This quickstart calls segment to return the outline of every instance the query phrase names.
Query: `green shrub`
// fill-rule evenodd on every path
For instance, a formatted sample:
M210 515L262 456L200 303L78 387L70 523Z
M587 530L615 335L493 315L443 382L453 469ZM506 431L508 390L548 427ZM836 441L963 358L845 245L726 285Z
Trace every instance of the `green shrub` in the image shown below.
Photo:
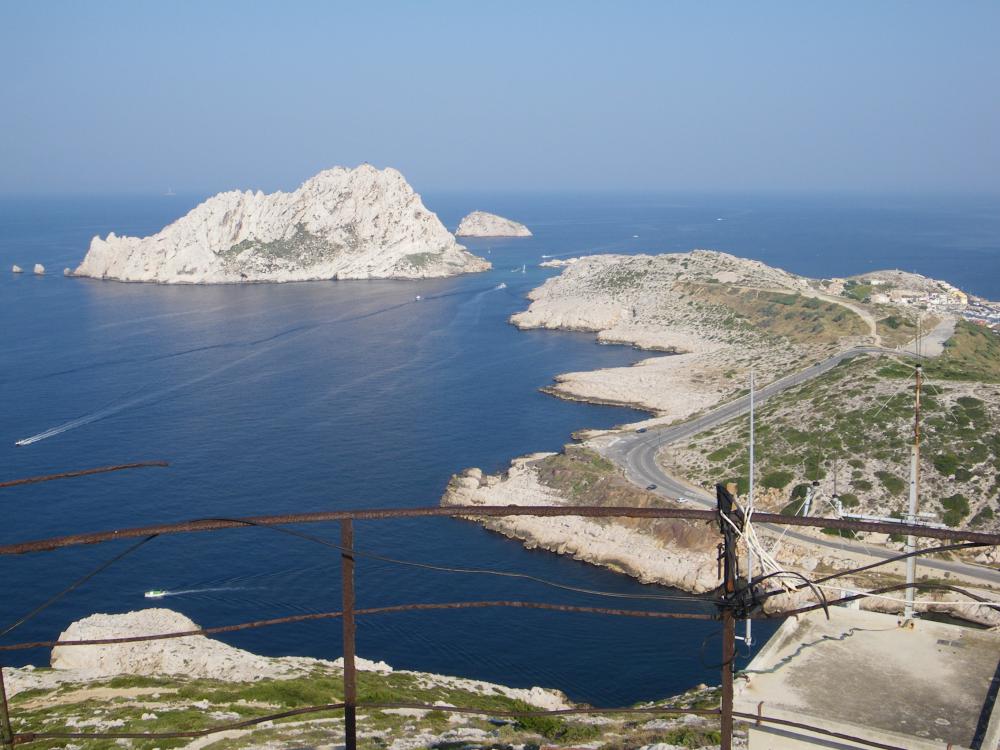
M971 519L970 524L974 527L982 525L985 522L994 518L994 513L992 509L988 507L985 507L980 511Z
M877 471L876 476L887 490L891 493L897 495L902 494L906 486L905 482L898 477L888 472L882 471Z
M856 479L851 482L851 484L853 487L862 492L868 492L872 490L873 486L871 482L867 480L863 479Z
M961 522L970 512L970 506L967 498L959 493L957 493L941 500L941 504L945 511L942 515L942 521L947 525L953 527L958 526Z
M791 516L798 515L802 510L805 500L804 496L803 498L795 498L785 505L780 511L781 515Z
M850 508L859 507L860 502L857 496L851 493L845 493L840 496L840 500L843 507Z
M955 454L947 453L940 453L934 457L933 464L936 470L943 476L949 476L953 475L958 467L959 459Z
M730 443L711 452L705 457L710 461L715 462L719 462L724 460L734 453L739 447L739 443Z
M786 471L775 471L765 474L762 480L762 485L766 488L773 488L782 489L790 483L793 478L793 473Z

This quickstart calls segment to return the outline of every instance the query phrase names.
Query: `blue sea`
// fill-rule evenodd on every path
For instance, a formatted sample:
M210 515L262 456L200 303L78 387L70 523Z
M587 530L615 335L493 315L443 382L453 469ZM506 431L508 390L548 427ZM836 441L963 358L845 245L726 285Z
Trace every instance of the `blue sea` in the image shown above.
M644 354L626 347L596 345L591 334L514 330L507 318L527 305L525 294L555 272L537 267L543 256L720 249L814 276L850 275L889 266L943 278L977 295L1000 299L1000 205L995 199L850 196L427 194L424 201L451 229L470 209L490 210L523 221L536 233L527 240L469 240L470 249L494 262L491 272L442 280L318 282L276 285L164 286L63 278L61 270L78 264L94 234L150 234L185 213L204 196L0 199L0 313L4 340L0 355L0 479L150 459L166 459L170 466L0 490L0 542L188 519L360 508L436 505L452 473L473 465L499 472L518 454L559 449L576 429L606 427L642 418L636 411L562 401L538 392L560 372L631 364ZM442 672L521 686L556 686L577 700L606 706L671 695L700 682L718 681L719 627L713 622L661 621L520 610L473 610L362 617L358 629L358 653L403 668ZM53 638L71 621L94 612L123 612L150 605L142 592L155 588L176 592L157 603L181 611L205 626L340 608L339 555L331 549L262 528L156 538L2 639L6 642ZM425 563L518 572L564 584L640 598L678 594L516 543L457 519L358 522L358 549ZM432 571L359 558L358 606L434 601L517 599L684 611L711 611L704 604L680 599L654 601L575 594L516 578ZM131 544L126 542L0 559L0 631L73 580ZM238 633L225 640L259 652L335 658L340 652L340 623L335 620ZM2 656L6 665L47 662L41 650ZM331 523L303 530L337 541L338 527ZM47 432L48 436L22 448L14 442ZM42 278L29 273L38 261L49 270ZM18 277L8 273L13 262L30 271ZM761 641L774 629L761 624L754 632Z

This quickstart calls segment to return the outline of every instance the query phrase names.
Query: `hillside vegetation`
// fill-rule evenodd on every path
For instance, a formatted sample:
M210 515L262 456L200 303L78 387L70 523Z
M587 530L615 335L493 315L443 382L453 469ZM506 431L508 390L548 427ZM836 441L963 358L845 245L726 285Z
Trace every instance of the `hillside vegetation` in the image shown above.
M719 743L717 722L686 717L650 715L636 719L542 716L498 718L489 711L538 711L539 707L497 693L491 694L435 683L431 674L358 672L358 698L361 702L447 704L485 709L482 715L449 714L440 710L358 709L359 747L368 750L391 748L451 748L578 747L582 741L595 750L618 750L659 742L690 749ZM319 666L312 674L292 679L267 679L251 682L127 675L20 692L9 701L13 732L159 732L192 731L307 706L340 702L343 698L341 672ZM343 743L343 711L331 711L293 716L200 740L197 746L219 750L268 747L337 747ZM94 739L84 746L93 750L175 748L188 746L190 739ZM718 691L702 687L670 700L668 705L714 709L718 704ZM32 747L49 749L80 746L53 740L36 742ZM51 670L37 670L40 677L57 674Z
M697 306L721 306L732 312L724 323L731 327L763 332L772 336L809 344L839 342L843 337L862 336L869 332L868 326L857 314L843 305L790 291L786 292L748 288L719 283L687 284L682 285L682 297L690 297Z
M824 375L769 400L756 411L756 474L761 496L775 511L788 510L790 501L803 497L807 486L817 482L815 513L833 513L830 501L836 491L846 509L882 514L900 514L906 509L914 414L914 369L912 360L862 356L846 361ZM944 380L941 373L959 374L959 362L975 361L986 368L995 342L983 345L976 328L961 326L941 362L929 367L922 395L921 511L934 511L944 524L1000 529L1000 387L970 380ZM700 435L686 445L671 447L663 459L670 467L706 488L721 480L734 480L745 493L748 475L749 417L743 417Z

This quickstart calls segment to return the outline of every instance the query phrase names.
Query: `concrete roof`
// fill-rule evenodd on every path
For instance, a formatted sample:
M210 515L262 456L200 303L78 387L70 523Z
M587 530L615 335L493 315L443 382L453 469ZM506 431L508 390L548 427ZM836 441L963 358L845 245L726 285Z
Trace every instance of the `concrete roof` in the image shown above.
M747 680L737 682L736 710L757 714L758 704L763 701L761 713L906 748L941 747L951 742L955 747L994 750L1000 730L1000 712L993 712L1000 683L1000 633L922 620L911 621L899 628L896 616L834 606L828 621L821 610L787 620L747 667Z

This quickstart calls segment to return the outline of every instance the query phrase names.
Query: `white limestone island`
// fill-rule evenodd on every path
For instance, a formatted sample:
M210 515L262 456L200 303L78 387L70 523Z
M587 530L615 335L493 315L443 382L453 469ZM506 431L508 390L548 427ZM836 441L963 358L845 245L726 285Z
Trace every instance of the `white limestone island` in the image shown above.
M284 282L328 279L415 278L441 277L487 270L492 264L468 252L447 230L435 214L428 210L400 172L390 168L381 170L367 164L351 169L338 166L315 175L294 191L273 193L229 191L213 196L153 236L94 238L82 263L75 270L73 275L115 280L174 283Z
M529 237L533 234L525 225L497 215L481 211L474 211L462 219L456 232L456 236L481 237Z

